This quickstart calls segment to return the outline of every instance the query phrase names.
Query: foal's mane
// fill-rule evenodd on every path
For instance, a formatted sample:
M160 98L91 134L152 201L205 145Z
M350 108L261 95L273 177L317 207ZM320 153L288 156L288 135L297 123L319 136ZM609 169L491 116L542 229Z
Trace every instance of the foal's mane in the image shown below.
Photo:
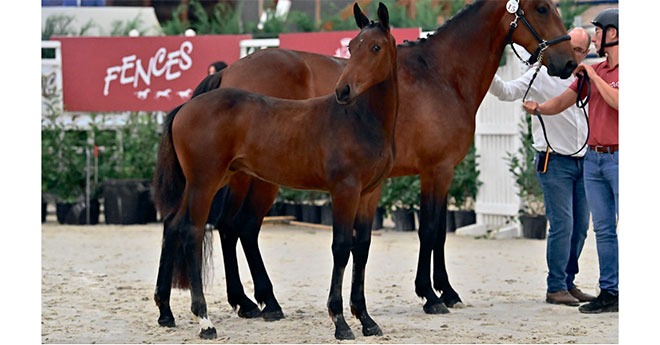
M397 47L409 47L414 46L425 43L427 39L445 31L450 27L465 17L473 11L471 10L476 10L482 6L487 0L478 0L473 3L469 4L464 7L442 25L435 30L432 34L430 34L425 38L420 38L414 41L406 41L403 43L398 45Z

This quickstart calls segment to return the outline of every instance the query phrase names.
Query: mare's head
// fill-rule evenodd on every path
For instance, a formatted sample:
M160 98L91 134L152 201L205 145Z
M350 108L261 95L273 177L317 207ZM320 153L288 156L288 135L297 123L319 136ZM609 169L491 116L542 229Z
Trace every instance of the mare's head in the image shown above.
M530 25L532 29L529 29L522 19L517 20L517 26L512 35L512 41L524 47L528 52L536 52L539 48L539 39L552 43L543 53L543 58L542 62L548 69L549 75L558 76L564 79L570 76L573 71L577 66L572 47L569 39L561 41L561 37L567 35L566 29L563 24L556 5L550 0L520 0L519 5L525 19ZM553 40L558 40L560 43L552 44ZM538 38L533 34L534 30L537 34Z
M396 47L395 40L390 32L388 9L381 2L377 10L379 22L372 22L366 17L356 3L354 7L354 14L356 22L361 31L349 44L350 58L336 85L335 95L338 103L343 104L353 103L356 97L371 87L396 75Z

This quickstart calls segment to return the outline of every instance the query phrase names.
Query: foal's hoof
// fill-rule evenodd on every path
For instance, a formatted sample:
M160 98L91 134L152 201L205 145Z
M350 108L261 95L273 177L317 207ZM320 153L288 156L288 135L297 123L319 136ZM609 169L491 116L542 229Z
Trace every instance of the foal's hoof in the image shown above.
M368 327L364 327L362 331L363 335L366 336L381 336L384 334L378 325L373 325L373 326L366 328Z
M285 317L282 311L280 310L277 310L273 311L263 311L261 314L264 320L269 322L276 321L283 319Z
M342 330L336 329L335 334L335 338L339 340L354 340L355 338L355 336L349 327L348 329Z
M424 312L428 314L446 314L450 312L447 308L444 303L440 302L431 303L433 302L428 301L423 307Z
M158 320L158 324L163 327L175 327L175 321L173 316L160 316Z
M240 317L249 319L254 318L261 316L261 310L257 307L252 308L249 309L247 311L246 308L241 307L238 311L238 316Z
M199 336L203 339L213 339L217 338L217 333L215 328L214 327L210 327L210 328L200 330Z

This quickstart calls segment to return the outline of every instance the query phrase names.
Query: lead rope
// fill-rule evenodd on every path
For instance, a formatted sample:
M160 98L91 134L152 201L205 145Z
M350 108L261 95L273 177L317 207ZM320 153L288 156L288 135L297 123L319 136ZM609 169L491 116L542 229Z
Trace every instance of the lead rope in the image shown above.
M569 154L560 153L551 146L547 137L547 133L543 119L538 109L535 110L535 114L540 122L545 140L548 148L557 154L563 156L573 156L582 151L587 144L590 134L590 129L586 107L589 101L591 92L591 84L587 74L584 73L577 74L578 79L576 103L576 106L582 110L584 115L587 126L587 135L584 143L576 152ZM533 83L541 68L542 64L543 54L545 49L542 49L539 54L538 63L536 70L529 84L522 100L523 104L524 103ZM587 96L583 99L579 98L586 83L587 87Z

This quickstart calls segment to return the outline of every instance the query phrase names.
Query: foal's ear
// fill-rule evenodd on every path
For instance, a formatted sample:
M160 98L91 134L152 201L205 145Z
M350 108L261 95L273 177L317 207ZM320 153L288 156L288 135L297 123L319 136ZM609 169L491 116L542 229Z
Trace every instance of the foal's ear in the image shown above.
M353 9L354 11L354 15L356 22L357 26L361 29L366 26L370 23L369 19L367 18L361 10L357 2L356 2Z
M388 31L390 30L389 20L389 16L387 7L381 2L379 4L377 13L381 26Z

